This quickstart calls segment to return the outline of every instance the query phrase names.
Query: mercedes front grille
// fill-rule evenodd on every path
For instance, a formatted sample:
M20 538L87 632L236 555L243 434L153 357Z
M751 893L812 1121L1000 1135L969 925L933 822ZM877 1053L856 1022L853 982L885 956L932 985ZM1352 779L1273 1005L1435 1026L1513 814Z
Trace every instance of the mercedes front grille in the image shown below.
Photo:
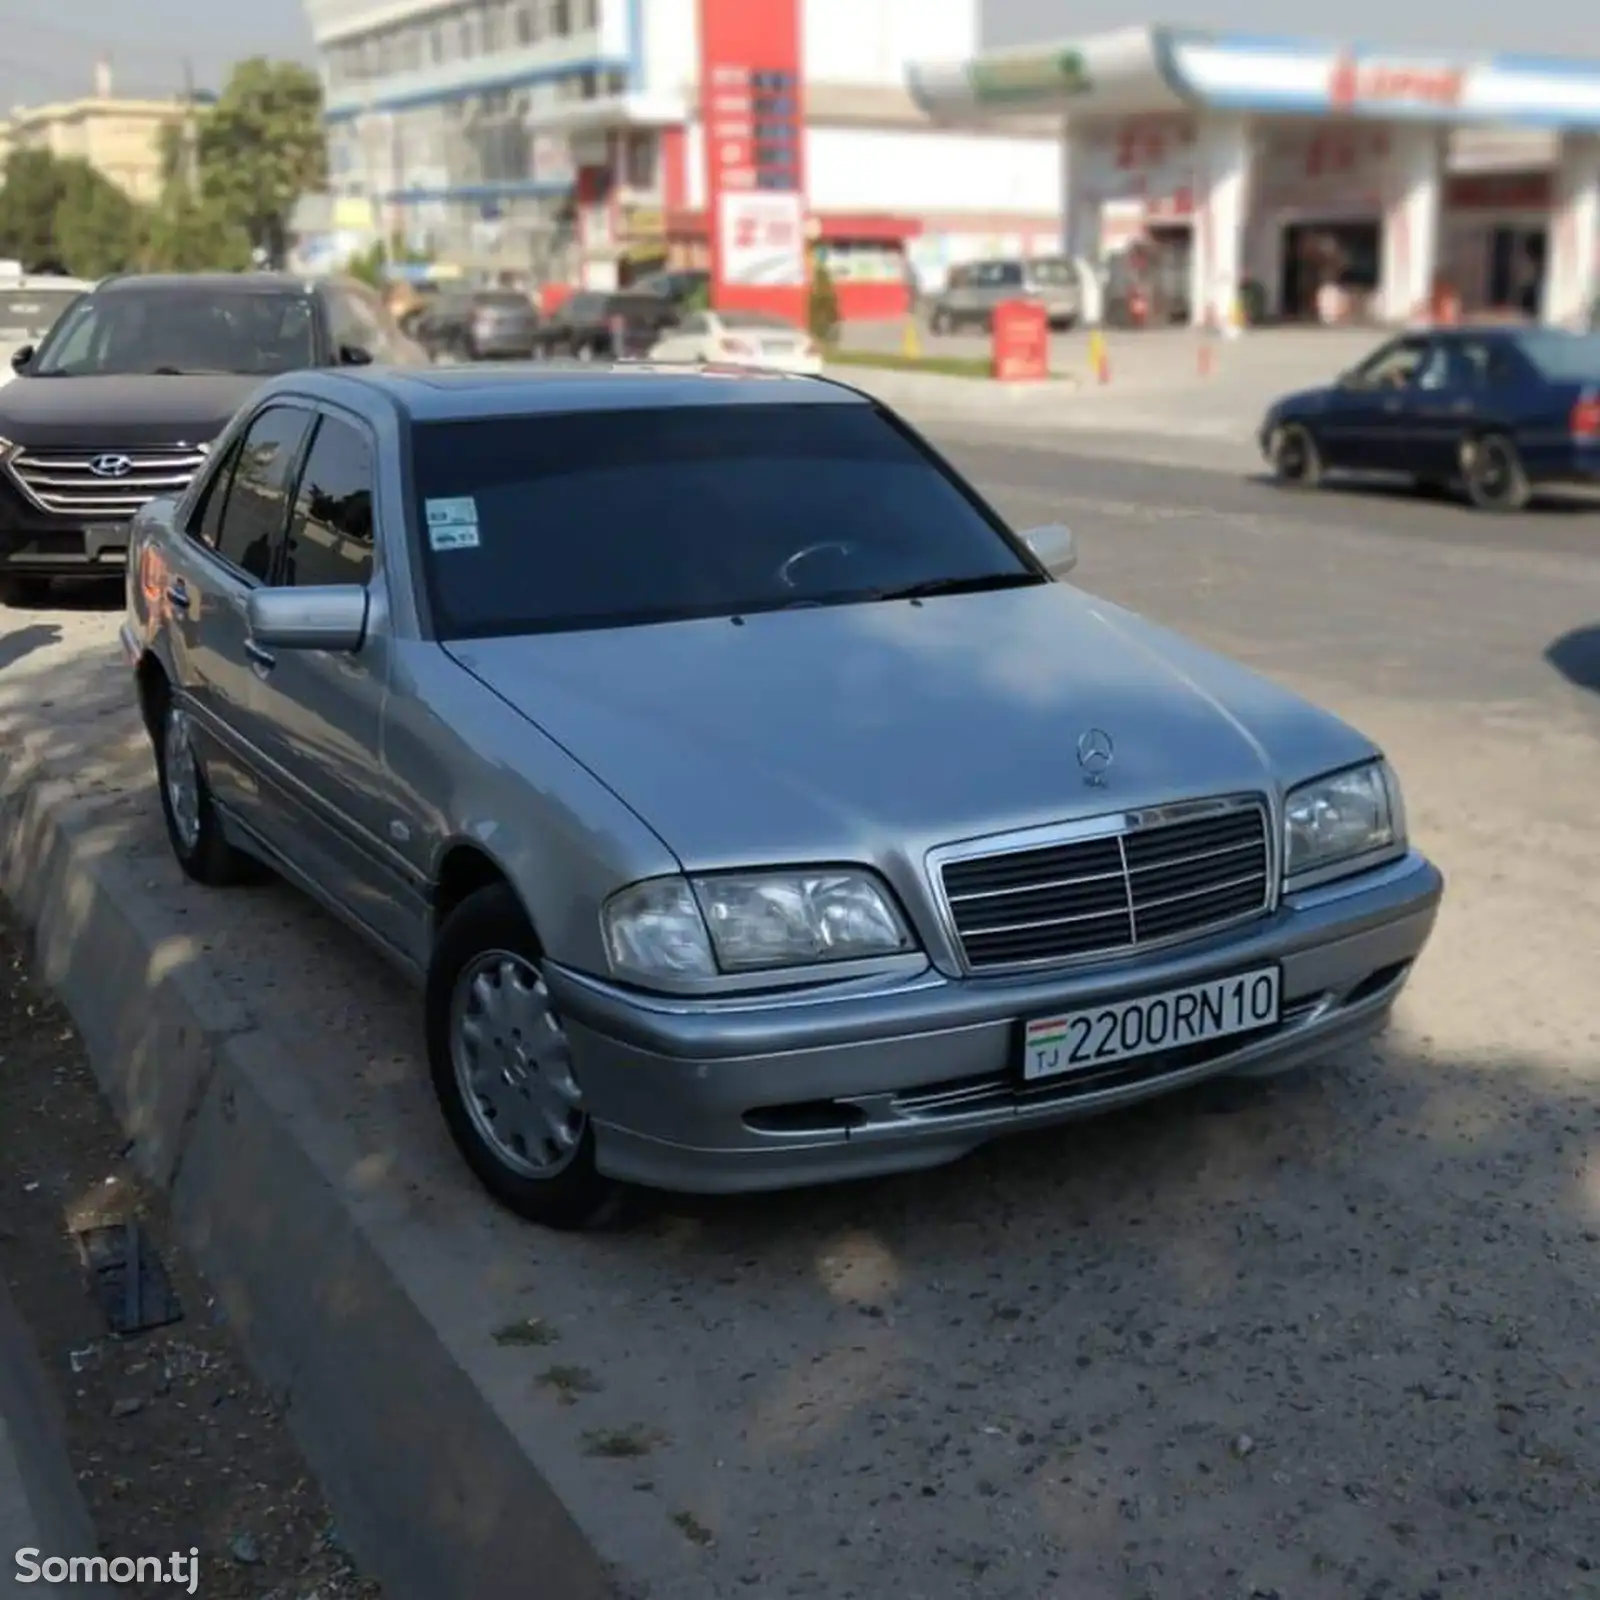
M6 465L21 489L39 508L56 515L91 521L114 521L131 517L151 499L183 492L205 459L205 450L188 444L166 447L131 449L24 448L10 458Z
M1060 829L1060 840L1034 834L1023 847L1004 848L995 840L940 853L935 869L966 966L975 973L1027 968L1105 956L1193 937L1265 912L1273 904L1272 861L1265 806L1251 797L1181 804Z

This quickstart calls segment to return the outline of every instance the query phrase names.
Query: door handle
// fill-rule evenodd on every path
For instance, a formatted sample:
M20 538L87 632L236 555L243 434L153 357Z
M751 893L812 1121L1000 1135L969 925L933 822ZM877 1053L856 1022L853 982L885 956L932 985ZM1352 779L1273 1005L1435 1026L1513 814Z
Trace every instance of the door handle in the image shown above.
M1392 398L1384 401L1383 408L1386 412L1396 412L1400 410L1402 402L1396 398Z
M246 639L244 646L245 652L257 674L264 677L275 665L276 660L275 655L251 639Z
M165 592L167 602L176 609L186 611L190 604L190 597L187 587L182 580L175 580L170 583Z
M1458 414L1471 413L1474 409L1474 403L1470 400L1461 400L1454 403L1451 407L1452 412Z

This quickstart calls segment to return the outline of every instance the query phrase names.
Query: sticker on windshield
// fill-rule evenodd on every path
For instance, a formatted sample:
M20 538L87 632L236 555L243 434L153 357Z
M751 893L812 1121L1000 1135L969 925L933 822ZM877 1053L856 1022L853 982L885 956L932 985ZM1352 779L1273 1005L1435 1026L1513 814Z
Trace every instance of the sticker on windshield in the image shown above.
M442 527L469 526L476 527L479 519L475 499L471 496L450 498L432 498L425 501L426 520L430 529Z
M444 551L477 548L480 542L476 501L471 497L427 499L424 503L430 546L435 551Z

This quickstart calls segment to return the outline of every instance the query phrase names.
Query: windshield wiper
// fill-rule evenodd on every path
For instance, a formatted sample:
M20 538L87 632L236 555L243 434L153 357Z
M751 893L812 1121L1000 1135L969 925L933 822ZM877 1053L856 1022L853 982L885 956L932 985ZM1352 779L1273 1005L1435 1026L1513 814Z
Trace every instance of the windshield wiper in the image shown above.
M875 591L872 598L881 601L909 600L935 596L974 593L1040 584L1046 580L1031 572L1013 572L964 577L953 577L925 580L895 589Z

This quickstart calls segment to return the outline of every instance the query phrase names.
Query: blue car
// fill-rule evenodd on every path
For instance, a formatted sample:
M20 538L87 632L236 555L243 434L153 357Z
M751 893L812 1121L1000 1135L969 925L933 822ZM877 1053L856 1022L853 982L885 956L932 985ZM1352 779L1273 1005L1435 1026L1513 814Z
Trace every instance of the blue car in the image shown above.
M1331 385L1286 396L1271 407L1261 423L1259 445L1280 484L1315 488L1329 472L1405 474L1426 490L1463 491L1473 506L1494 511L1518 511L1541 485L1600 483L1600 335L1547 328L1450 329L1413 332L1394 338Z

